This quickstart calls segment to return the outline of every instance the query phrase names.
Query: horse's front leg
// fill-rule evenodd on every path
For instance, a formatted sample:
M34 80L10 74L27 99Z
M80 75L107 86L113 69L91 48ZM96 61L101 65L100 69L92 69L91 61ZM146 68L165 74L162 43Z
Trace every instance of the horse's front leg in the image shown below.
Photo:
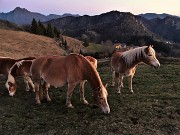
M135 93L134 92L132 88L132 80L134 75L131 75L130 78L129 82L129 86L131 93Z
M76 85L76 83L73 84L69 84L68 82L68 88L67 93L66 104L68 108L74 108L72 104L71 103L71 96L72 98L73 91Z
M123 86L123 76L119 74L118 81L118 86L117 93L120 94L121 93L121 89Z
M26 91L29 91L30 89L28 82L28 77L26 76L23 77L24 81L24 82L26 86Z
M89 104L87 100L85 99L84 92L85 83L86 81L85 80L81 82L80 85L80 101L84 102L82 103L88 105Z

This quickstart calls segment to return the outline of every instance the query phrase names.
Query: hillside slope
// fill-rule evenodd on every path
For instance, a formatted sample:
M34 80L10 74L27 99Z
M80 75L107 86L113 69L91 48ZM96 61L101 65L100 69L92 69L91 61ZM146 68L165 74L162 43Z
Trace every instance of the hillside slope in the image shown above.
M60 55L65 54L64 50L63 50L59 47L57 42L54 41L56 40L47 37L41 36L36 35L25 32L19 31L6 30L0 29L0 56L6 57L21 58L29 56L35 56L52 55Z

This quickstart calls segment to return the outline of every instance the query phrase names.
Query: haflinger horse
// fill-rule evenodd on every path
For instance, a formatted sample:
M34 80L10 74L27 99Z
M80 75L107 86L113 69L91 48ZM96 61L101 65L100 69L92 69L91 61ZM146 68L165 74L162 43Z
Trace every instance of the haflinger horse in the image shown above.
M80 102L81 100L84 104L88 104L88 102L85 98L84 93L84 89L86 80L83 80L80 84ZM86 59L96 68L97 68L97 60L94 58L90 56L85 56Z
M112 85L113 87L115 84L115 77L118 84L117 93L121 93L121 88L123 88L123 77L128 76L130 76L130 90L132 94L134 92L132 88L132 80L134 76L136 69L137 65L141 62L143 62L146 64L156 68L160 67L160 64L156 57L155 51L150 44L149 46L148 46L138 47L134 49L129 50L124 52L120 52L118 51L113 54L111 58L111 66L113 70L113 74Z
M32 60L36 58L34 57L28 57L20 59L15 59L7 57L0 57L0 74L6 77L8 76L10 68L17 62L23 60Z
M33 91L35 92L35 87L30 77L31 76L30 72L30 68L32 64L32 61L34 60L23 60L16 62L10 69L8 75L7 80L5 84L5 85L9 92L9 95L12 96L15 94L17 87L17 85L15 79L18 77L24 77L24 81L26 85L26 91L29 91L30 90L29 83L31 86Z
M100 77L96 69L84 56L76 54L71 54L67 56L51 56L41 57L34 60L32 64L31 69L32 79L35 85L36 95L36 100L37 104L41 103L39 96L39 92L40 88L41 78L47 83L53 86L57 87L61 87L65 85L66 84L68 84L67 95L66 100L66 104L68 108L73 108L73 106L71 103L71 99L73 92L74 89L76 85L84 80L85 80L89 81L94 93L94 101L102 110L105 114L111 113L110 112L110 108L108 104L107 99L108 93L102 82Z

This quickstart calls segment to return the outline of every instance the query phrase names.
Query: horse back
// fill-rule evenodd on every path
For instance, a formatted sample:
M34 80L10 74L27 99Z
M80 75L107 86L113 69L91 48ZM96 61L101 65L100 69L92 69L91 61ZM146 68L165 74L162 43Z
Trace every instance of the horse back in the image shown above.
M14 63L16 64L12 66L14 67L12 67L10 73L11 71L11 74L15 77L19 76L23 76L28 75L29 77L30 73L30 68L32 64L32 60L24 60L20 61L16 63Z

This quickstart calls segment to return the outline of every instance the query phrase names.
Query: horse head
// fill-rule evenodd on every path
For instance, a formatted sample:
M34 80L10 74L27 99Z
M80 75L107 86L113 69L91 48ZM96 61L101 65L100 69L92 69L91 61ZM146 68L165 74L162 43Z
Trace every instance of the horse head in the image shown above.
M106 89L107 85L105 86L103 85L101 86L96 89L97 90L96 93L98 94L95 95L96 99L95 101L98 106L102 109L103 113L108 114L110 113L110 109L109 105L107 101L108 93Z
M160 64L157 58L156 59L155 49L154 51L153 46L149 45L151 46L146 47L144 51L145 52L145 56L143 60L143 62L156 68L160 67Z
M14 96L14 95L16 91L17 85L14 78L10 73L8 76L7 82L6 80L5 87L6 87L8 91L10 96Z

